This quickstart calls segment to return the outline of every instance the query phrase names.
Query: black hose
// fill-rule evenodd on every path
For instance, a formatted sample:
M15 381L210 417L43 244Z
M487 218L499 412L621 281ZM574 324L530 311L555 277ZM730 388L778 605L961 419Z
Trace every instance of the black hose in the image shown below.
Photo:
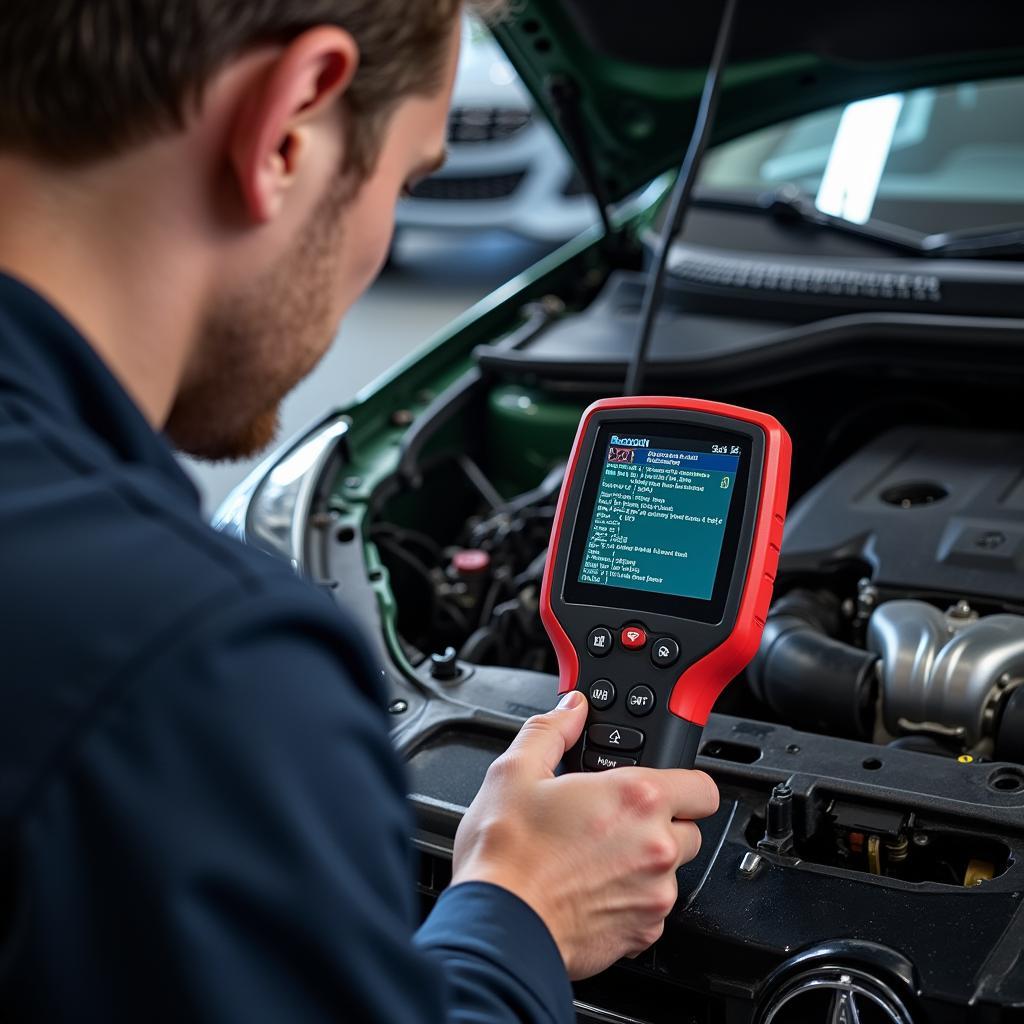
M627 372L624 395L644 394L649 349L661 301L670 252L676 237L682 229L696 179L711 133L718 105L722 76L729 52L734 28L737 0L727 0L714 47L689 144L668 202L668 212L653 265L649 272L641 312L639 337Z
M747 673L752 691L786 723L795 727L857 739L869 739L873 731L878 684L876 655L834 639L831 634L839 629L839 601L832 594L799 590L791 592L776 602L768 619L759 650Z

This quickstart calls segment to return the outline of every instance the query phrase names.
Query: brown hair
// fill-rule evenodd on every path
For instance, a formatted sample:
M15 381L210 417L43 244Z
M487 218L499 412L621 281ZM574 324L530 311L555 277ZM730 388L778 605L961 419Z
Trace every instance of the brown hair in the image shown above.
M350 116L348 165L359 173L367 173L376 159L384 125L395 104L405 96L427 94L439 88L448 39L464 0L0 0L0 151L14 151L61 163L84 162L116 153L183 124L188 104L200 98L205 84L229 61L254 45L286 41L315 25L334 24L351 31L361 51L361 65L345 99ZM472 8L490 16L501 6L500 0L468 0Z

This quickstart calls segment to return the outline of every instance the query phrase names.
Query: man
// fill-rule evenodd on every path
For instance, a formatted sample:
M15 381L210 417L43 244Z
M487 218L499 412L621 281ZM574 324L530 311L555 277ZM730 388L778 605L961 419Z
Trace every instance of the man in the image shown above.
M377 672L343 611L280 563L209 531L161 433L183 450L216 459L248 455L272 440L280 399L317 362L343 313L376 275L387 253L397 195L440 164L459 39L460 0L3 0L0 15L0 632L0 1019L7 1021L571 1021L570 977L584 977L654 942L676 897L675 870L700 844L694 819L714 812L718 795L704 774L639 770L553 778L553 768L586 719L579 696L531 722L492 770L457 835L452 886L418 933L401 770L390 747Z

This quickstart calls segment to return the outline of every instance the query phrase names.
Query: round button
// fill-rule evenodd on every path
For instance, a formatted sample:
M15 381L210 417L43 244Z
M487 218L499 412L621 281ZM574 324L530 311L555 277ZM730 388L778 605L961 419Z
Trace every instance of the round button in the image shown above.
M590 654L596 657L601 657L606 655L612 650L613 640L610 630L604 627L597 627L590 632L587 641L587 648Z
M616 691L612 681L605 679L598 679L590 685L588 693L590 704L595 710L604 710L610 707L615 701Z
M636 625L629 625L622 629L620 635L620 642L622 646L629 650L637 650L641 649L646 645L647 639L646 631L640 626Z
M643 684L632 687L627 696L626 705L630 714L637 717L643 717L651 713L655 704L655 696L652 690Z
M678 658L680 651L678 643L670 637L661 637L653 642L651 654L652 662L658 667L664 668L673 665Z

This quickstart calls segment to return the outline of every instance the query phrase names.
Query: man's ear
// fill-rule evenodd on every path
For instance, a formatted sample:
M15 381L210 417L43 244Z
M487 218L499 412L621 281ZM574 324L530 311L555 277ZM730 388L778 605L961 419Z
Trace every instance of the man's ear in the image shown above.
M244 100L230 131L229 158L237 179L246 214L256 224L268 223L278 214L307 154L313 132L313 122L336 102L349 86L359 64L359 49L353 37L341 28L322 26L299 35L269 64ZM337 120L339 130L343 122L340 113Z

